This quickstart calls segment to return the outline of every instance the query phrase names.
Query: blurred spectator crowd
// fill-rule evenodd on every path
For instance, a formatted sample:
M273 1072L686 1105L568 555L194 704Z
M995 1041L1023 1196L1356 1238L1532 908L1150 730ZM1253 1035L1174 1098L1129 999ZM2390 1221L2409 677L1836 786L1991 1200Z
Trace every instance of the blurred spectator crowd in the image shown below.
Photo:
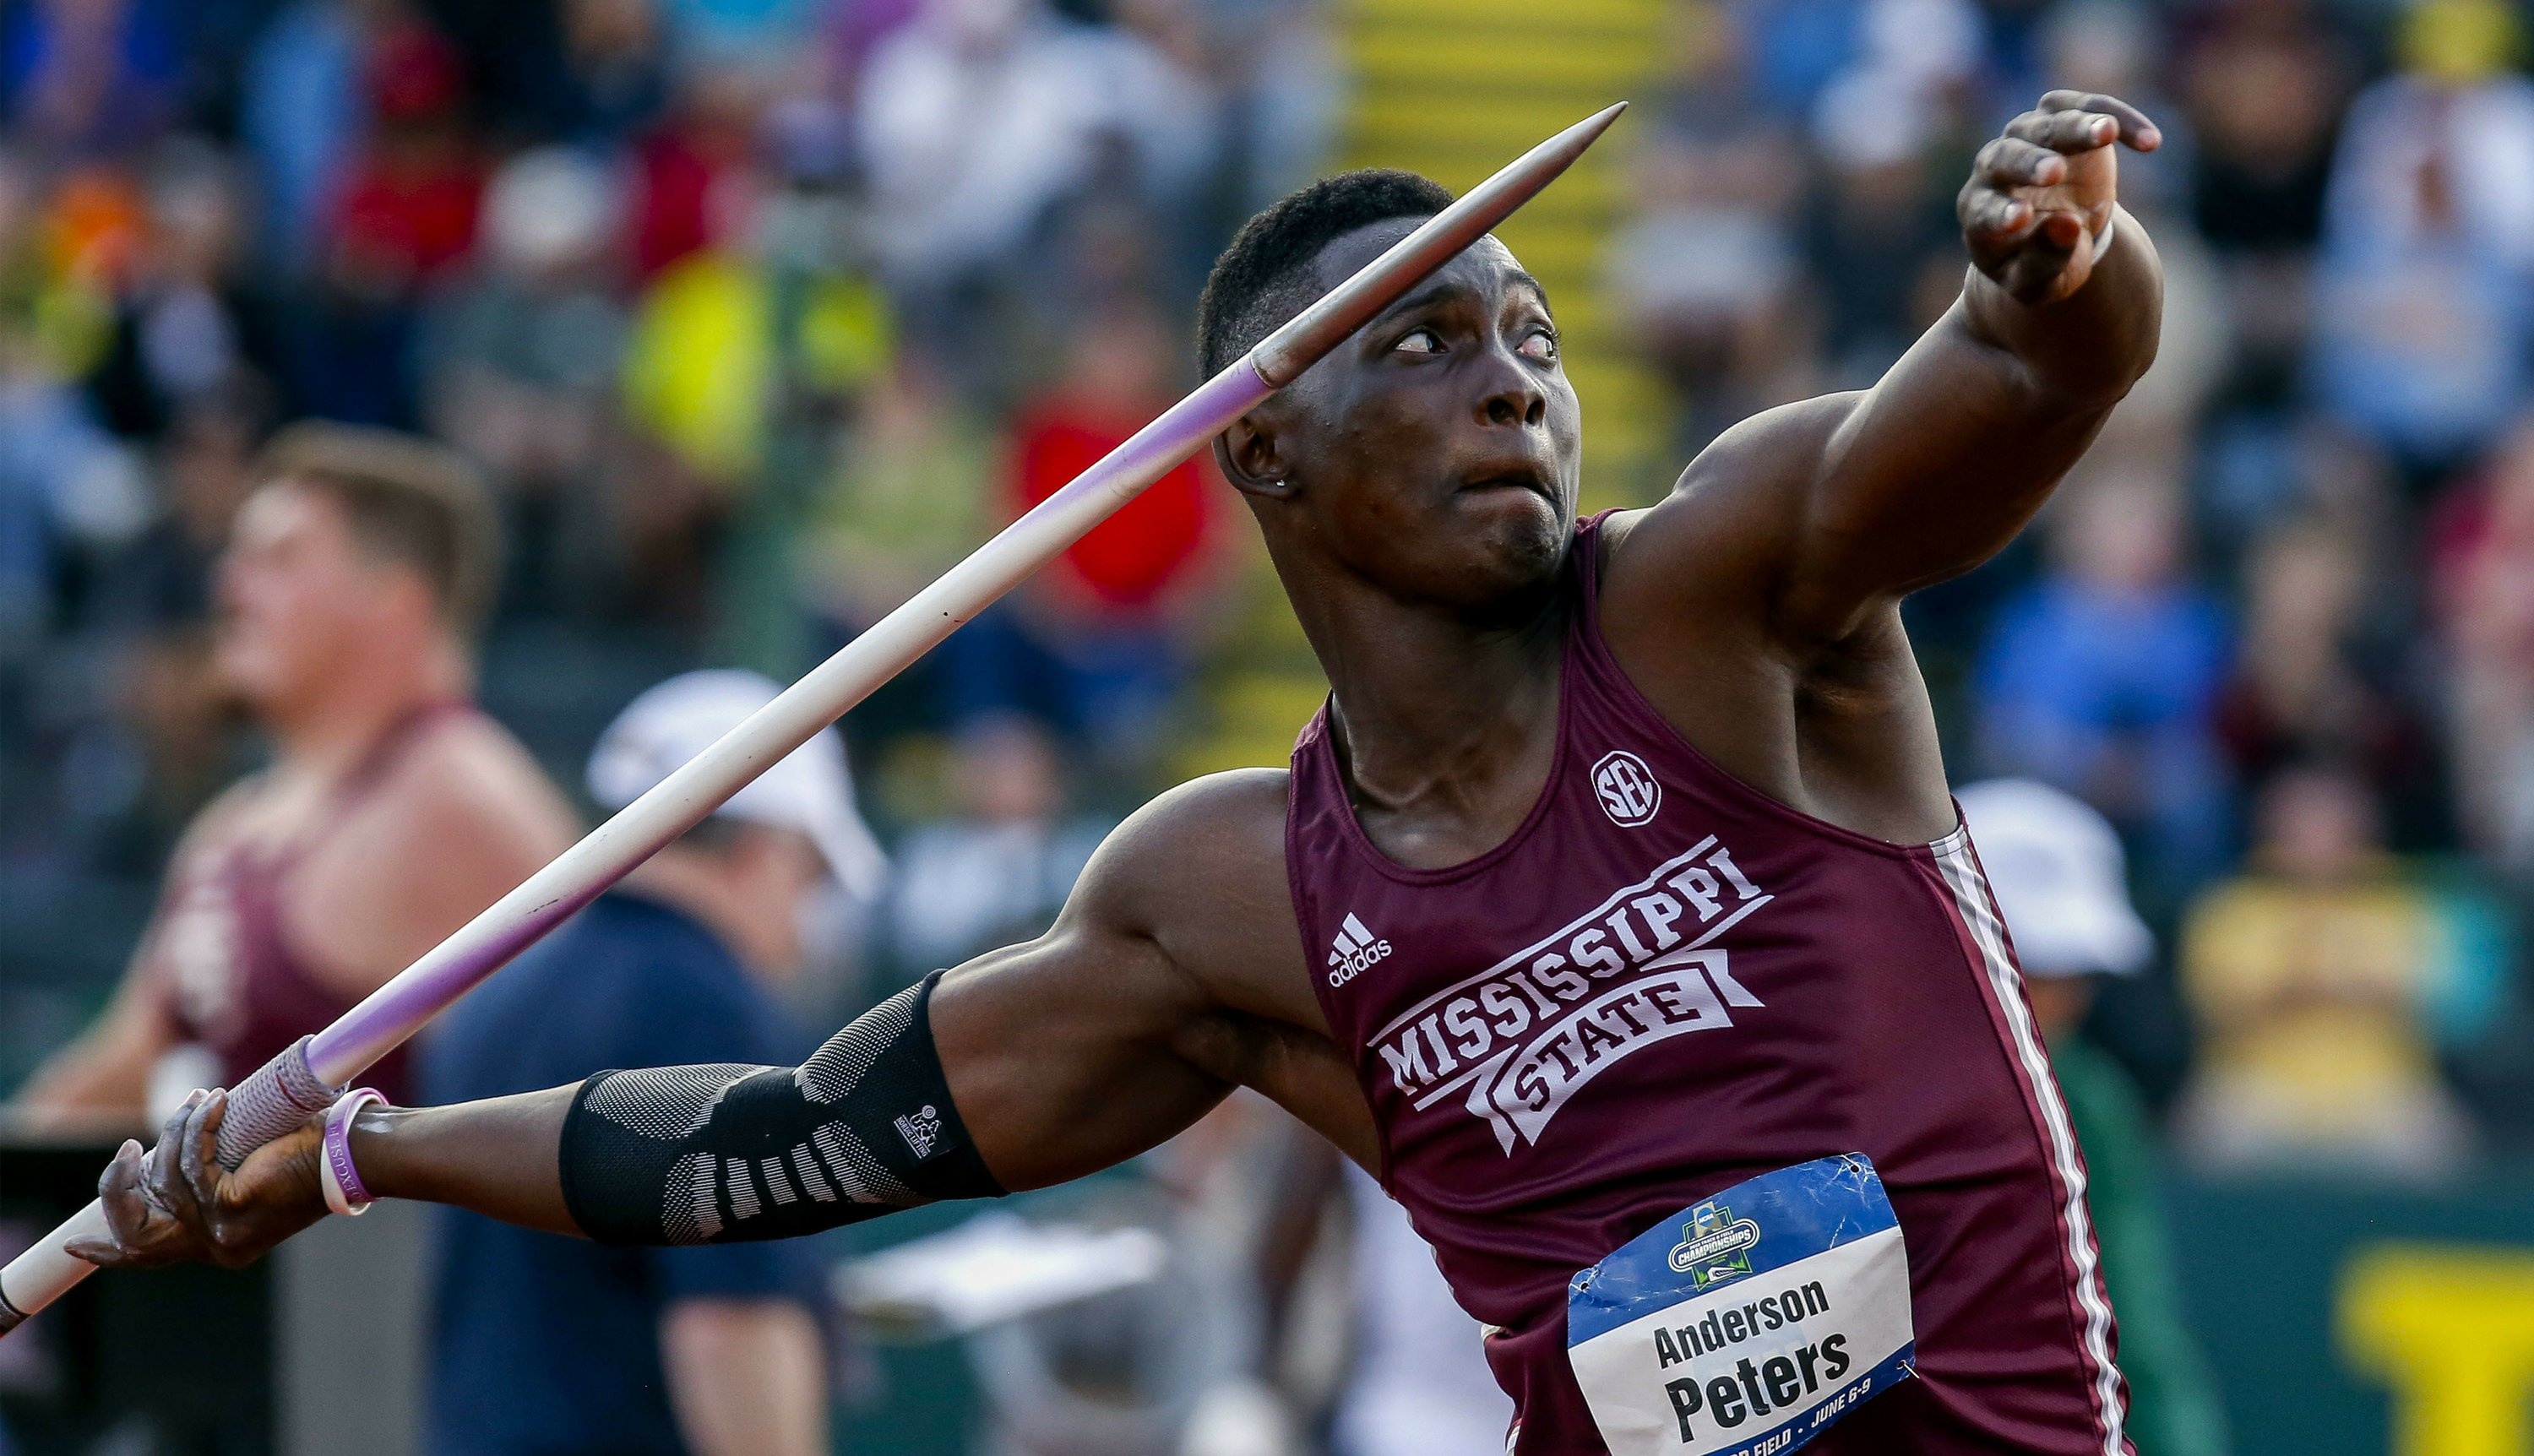
M2431 1175L2534 1132L2534 1061L2512 949L2534 879L2534 539L2511 524L2534 496L2534 87L2524 73L2527 13L2496 0L2189 0L2159 7L2113 0L1761 0L1681 10L1669 85L1649 130L1606 275L1677 403L1674 455L1683 458L1733 419L1787 398L1867 385L1951 303L1963 269L1950 203L1978 142L2051 87L2113 92L2144 107L2166 132L2157 154L2121 156L2123 200L2158 241L2169 278L2161 358L2031 530L1996 564L1912 601L1911 634L1936 691L1956 781L2011 773L2061 785L2109 815L2131 847L2135 894L2168 949L2168 974L2107 996L2089 1028L2142 1071L2189 1153L2217 1168L2306 1165Z
M1187 385L1183 323L1213 253L1238 219L1320 165L1334 91L1311 59L1316 17L1289 0L1052 6L1043 0L31 0L0 6L0 917L21 932L0 966L0 1088L82 1021L136 932L177 827L259 756L208 670L218 551L265 436L305 415L429 432L473 455L502 494L510 557L480 692L568 783L597 727L639 687L691 662L745 662L787 677L864 628L1140 425ZM1178 471L858 720L858 754L887 766L875 804L917 869L868 927L875 965L939 964L1044 923L1097 838L1100 820L1149 789L1227 573L1227 493L1196 463Z
M257 758L205 669L212 562L266 434L305 414L431 432L482 461L504 495L511 556L482 694L565 780L607 716L669 667L741 662L786 677L873 622L1192 384L1186 322L1206 266L1242 217L1343 154L1347 5L1288 0L9 0L0 14L0 1088L84 1021L120 964L177 825ZM2163 962L2097 1004L2094 1031L2139 1072L2193 1155L2230 1168L2294 1158L2427 1174L2534 1138L2534 1032L2513 955L2534 884L2534 109L2525 11L2484 0L1677 0L1631 134L1599 284L1663 397L1671 465L1753 409L1872 381L1951 301L1962 272L1951 202L1978 143L2051 86L2118 92L2162 124L2163 150L2122 159L2124 200L2157 238L2170 277L2163 357L2058 498L2002 561L1910 606L1959 779L2021 774L2078 793L2121 830ZM1258 570L1228 492L1202 461L1180 469L847 725L897 880L856 935L867 979L844 1001L1044 925L1105 824L1169 779L1217 664L1254 649ZM1592 475L1599 503L1644 502L1664 483Z

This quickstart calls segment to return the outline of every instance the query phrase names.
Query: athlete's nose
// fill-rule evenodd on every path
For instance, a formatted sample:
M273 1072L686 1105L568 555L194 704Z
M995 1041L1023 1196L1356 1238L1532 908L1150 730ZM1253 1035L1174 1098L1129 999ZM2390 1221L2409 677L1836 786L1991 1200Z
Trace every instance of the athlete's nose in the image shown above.
M1544 420L1546 396L1531 370L1513 353L1500 347L1489 350L1484 367L1488 372L1478 406L1480 422L1489 426L1538 426Z

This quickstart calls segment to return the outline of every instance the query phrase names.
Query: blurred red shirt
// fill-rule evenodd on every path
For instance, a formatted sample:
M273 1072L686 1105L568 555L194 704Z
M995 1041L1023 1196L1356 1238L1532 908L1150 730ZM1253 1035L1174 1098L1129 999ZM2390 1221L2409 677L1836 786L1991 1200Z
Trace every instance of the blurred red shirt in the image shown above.
M1199 456L1179 465L1068 549L1062 560L1078 586L1098 605L1129 612L1150 609L1201 564L1212 527L1211 470ZM1024 408L1015 425L1016 461L1011 484L1015 514L1045 500L1129 437L1149 419L1056 398Z
M484 180L470 157L432 158L424 165L399 165L403 158L373 157L365 159L349 181L337 205L336 247L344 253L399 273L421 278L437 277L465 257L474 239Z
M465 86L461 59L452 43L425 24L391 20L373 38L364 80L377 130L353 162L335 199L332 239L338 261L399 282L428 279L446 273L465 257L473 242L485 180L485 163L472 145L463 116Z

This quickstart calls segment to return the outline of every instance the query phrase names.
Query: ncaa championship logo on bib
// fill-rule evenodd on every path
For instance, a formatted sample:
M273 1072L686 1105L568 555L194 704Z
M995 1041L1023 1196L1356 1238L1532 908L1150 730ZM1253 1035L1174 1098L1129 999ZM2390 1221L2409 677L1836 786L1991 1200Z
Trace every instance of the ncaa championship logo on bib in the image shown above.
M1615 751L1605 754L1594 766L1591 779L1599 803L1610 819L1623 827L1637 827L1652 820L1660 807L1661 786L1643 759L1627 751Z
M1868 1399L1913 1373L1914 1346L1906 1257L1898 1221L1870 1159L1853 1153L1784 1169L1741 1183L1650 1231L1576 1277L1570 1286L1568 1343L1572 1368L1612 1456L1774 1456L1796 1449Z

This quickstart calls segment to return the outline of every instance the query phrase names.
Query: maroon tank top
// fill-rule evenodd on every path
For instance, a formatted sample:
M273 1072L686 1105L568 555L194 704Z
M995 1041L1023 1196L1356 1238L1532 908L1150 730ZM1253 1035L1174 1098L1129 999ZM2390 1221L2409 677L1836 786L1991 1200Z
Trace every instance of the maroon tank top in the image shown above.
M1555 758L1537 806L1504 844L1460 866L1418 871L1389 860L1360 830L1323 711L1301 734L1292 760L1287 850L1292 891L1326 1017L1353 1061L1381 1129L1384 1187L1407 1208L1464 1306L1489 1326L1488 1359L1519 1409L1512 1451L1530 1456L1605 1450L1565 1358L1567 1281L1637 1235L1742 1180L1821 1157L1862 1150L1884 1177L1908 1250L1920 1378L1895 1387L1817 1439L1815 1453L2121 1455L2124 1391L2083 1195L2083 1168L1980 868L1962 830L1930 845L1892 845L1800 814L1705 759L1636 690L1605 647L1597 622L1599 516L1575 533Z
M329 802L304 832L276 846L240 840L207 844L185 855L171 871L165 913L151 946L163 1005L179 1040L202 1044L217 1057L222 1085L234 1087L279 1051L332 1022L358 1001L310 973L285 932L281 901L286 880L357 803L381 783L427 728L449 717L475 712L470 704L451 701L421 705L392 724L330 791ZM362 1080L400 1104L409 1100L407 1048L399 1048L372 1067Z

